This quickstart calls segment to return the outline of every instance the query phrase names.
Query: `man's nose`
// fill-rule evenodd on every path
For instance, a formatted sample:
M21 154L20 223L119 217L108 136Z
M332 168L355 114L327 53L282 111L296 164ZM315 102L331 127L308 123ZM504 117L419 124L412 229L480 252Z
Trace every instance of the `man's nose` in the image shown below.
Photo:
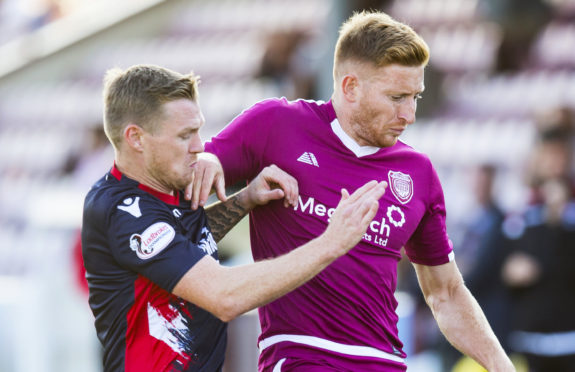
M192 153L196 153L203 152L204 150L204 145L200 135L199 134L195 136L194 136L191 142L190 141L189 152Z
M416 112L416 105L417 105L415 100L407 100L404 104L400 106L398 115L400 119L404 120L407 124L411 124L416 121L415 120Z

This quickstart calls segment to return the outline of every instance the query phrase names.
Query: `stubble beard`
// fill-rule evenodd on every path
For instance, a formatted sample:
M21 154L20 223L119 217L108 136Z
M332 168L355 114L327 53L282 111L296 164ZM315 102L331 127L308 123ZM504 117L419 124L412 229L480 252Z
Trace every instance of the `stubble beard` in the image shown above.
M359 144L363 146L373 146L383 148L394 146L397 142L400 136L393 136L384 132L380 134L377 132L378 124L374 122L378 116L378 112L365 103L361 103L359 110L352 113L351 120L351 127L357 138L361 139L364 143ZM386 124L380 124L383 126Z
M183 170L183 173L179 173L177 169L175 170L166 166L160 162L156 162L154 161L152 165L153 172L152 175L168 189L171 191L177 191L184 190L193 180L193 173L188 169ZM187 175L189 171L189 177Z
M355 140L358 141L358 139L363 142L357 142L362 146L367 146L386 147L381 143L379 138L369 131L375 116L376 116L373 110L366 105L361 103L360 109L354 112L351 117L351 127L355 135Z

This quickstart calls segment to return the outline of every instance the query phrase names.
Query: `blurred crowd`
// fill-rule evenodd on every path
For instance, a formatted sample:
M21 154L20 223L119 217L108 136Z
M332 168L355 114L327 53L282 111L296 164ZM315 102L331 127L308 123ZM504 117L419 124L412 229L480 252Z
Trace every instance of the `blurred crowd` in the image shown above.
M569 372L575 370L575 298L575 271L572 266L575 256L575 165L574 161L575 135L575 112L567 107L559 107L535 112L536 134L530 156L525 162L524 181L529 190L529 199L519 211L507 212L498 204L496 192L505 192L506 186L498 183L499 166L495 164L480 164L473 169L469 187L474 196L474 208L469 211L470 218L461 226L462 232L460 239L454 243L456 260L468 287L479 303L504 348L512 355L520 371L540 372L555 371ZM405 280L403 289L420 299L416 320L419 324L416 351L434 350L440 353L444 369L456 372L483 371L446 344L436 329L423 326L430 323L428 312L412 280Z
M1 45L21 35L25 35L69 14L79 7L84 0L0 0L0 45Z
M526 173L526 181L531 192L530 201L521 215L508 216L502 223L503 236L501 244L503 254L498 264L498 269L494 274L500 277L502 286L507 292L511 317L506 320L511 328L502 332L502 337L509 349L525 355L532 371L575 371L575 320L572 315L575 311L575 271L571 268L575 256L575 183L573 163L574 129L574 118L572 110L559 108L538 113L537 122L537 137Z

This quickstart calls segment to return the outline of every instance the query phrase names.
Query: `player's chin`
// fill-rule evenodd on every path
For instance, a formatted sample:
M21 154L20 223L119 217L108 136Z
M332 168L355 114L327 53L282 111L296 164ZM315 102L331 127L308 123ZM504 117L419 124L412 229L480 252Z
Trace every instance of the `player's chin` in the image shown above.
M176 189L181 190L185 189L185 188L193 182L194 177L193 172L188 171L186 174L180 177L175 181Z
M380 142L378 147L389 147L394 146L397 142L399 138L399 136L385 136Z

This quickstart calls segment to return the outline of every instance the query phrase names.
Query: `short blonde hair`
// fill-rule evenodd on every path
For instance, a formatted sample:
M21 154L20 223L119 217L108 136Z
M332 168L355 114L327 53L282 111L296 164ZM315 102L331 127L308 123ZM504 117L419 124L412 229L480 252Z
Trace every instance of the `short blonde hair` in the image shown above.
M429 49L426 43L411 27L395 20L387 14L380 12L363 11L355 13L341 26L335 50L334 63L334 76L341 63L350 60L369 63L376 67L381 67L394 64L412 67L426 65L430 57Z
M124 71L118 68L108 70L104 79L104 129L108 138L115 148L119 148L125 126L130 123L134 123L151 132L157 129L157 121L163 114L162 104L182 98L198 102L198 87L199 77L192 73L185 75L154 65L135 65Z

